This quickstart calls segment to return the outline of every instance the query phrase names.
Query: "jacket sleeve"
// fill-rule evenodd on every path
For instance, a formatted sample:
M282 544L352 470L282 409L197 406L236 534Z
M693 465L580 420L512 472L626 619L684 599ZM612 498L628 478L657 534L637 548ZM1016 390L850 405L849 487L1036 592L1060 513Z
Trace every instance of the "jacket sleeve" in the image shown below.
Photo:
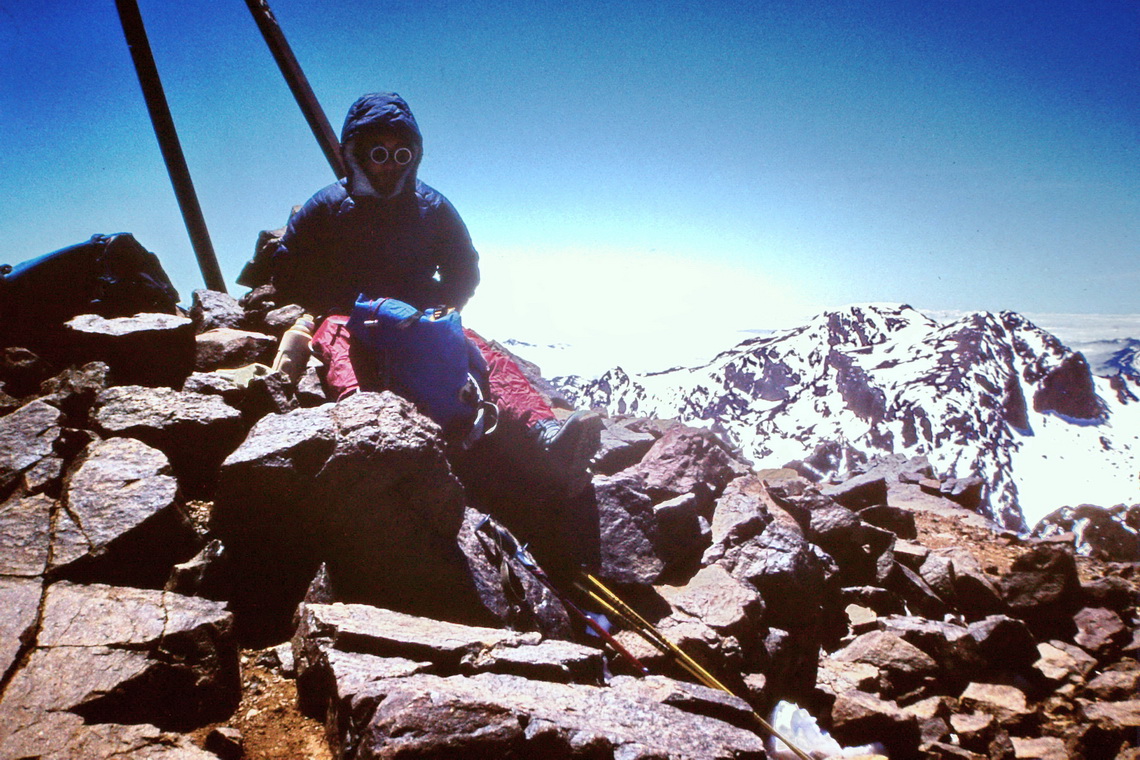
M436 220L433 246L438 274L437 290L435 302L458 308L462 308L472 296L480 280L478 256L464 222L449 201L441 197L441 202L435 209Z
M272 281L279 305L297 303L321 313L325 312L325 304L321 303L318 274L322 265L320 259L327 243L331 210L322 200L322 193L317 193L291 216L284 234L280 240L272 260Z

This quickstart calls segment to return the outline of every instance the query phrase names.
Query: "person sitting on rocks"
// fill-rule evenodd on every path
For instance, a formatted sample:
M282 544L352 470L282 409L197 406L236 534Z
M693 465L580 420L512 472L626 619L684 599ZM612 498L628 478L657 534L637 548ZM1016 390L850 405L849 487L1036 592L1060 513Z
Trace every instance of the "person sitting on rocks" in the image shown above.
M394 298L424 310L441 306L460 309L470 300L479 282L478 254L456 209L443 195L416 177L424 153L421 131L407 103L395 92L363 95L350 107L341 133L341 149L348 176L316 193L292 216L272 258L271 279L279 303L295 303L325 318L313 338L314 353L326 364L325 383L339 399L361 388L376 390L346 327L349 312L358 298ZM578 411L562 422L512 358L469 330L464 331L488 363L490 396L499 405L501 422L525 427L546 458L546 471L578 483L597 447L601 420L592 412Z

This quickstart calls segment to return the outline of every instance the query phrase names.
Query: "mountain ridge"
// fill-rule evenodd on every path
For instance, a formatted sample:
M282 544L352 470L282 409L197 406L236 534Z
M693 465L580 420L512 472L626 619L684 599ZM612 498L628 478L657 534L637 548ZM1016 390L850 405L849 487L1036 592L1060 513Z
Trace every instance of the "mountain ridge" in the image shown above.
M611 413L676 417L717 430L760 466L780 466L809 457L819 445L838 445L845 454L828 477L857 467L861 461L885 454L925 455L941 471L953 477L980 476L985 482L981 511L1005 527L1022 530L1072 497L1082 502L1140 500L1134 480L1140 453L1140 379L1126 371L1109 378L1093 376L1087 359L1017 312L975 312L943 324L907 305L863 304L825 312L799 327L743 341L702 365L631 375L618 366L591 380L570 375L555 382L574 403L607 408ZM1058 489L1031 482L1033 478L1072 479L1084 468L1100 482L1084 484L1087 497L1079 497L1081 482Z

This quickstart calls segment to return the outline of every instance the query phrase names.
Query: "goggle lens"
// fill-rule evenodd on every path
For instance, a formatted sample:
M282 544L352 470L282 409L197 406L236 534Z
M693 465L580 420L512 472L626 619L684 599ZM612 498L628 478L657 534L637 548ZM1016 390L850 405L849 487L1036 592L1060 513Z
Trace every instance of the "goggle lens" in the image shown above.
M374 147L368 155L373 163L382 165L388 161L390 157L400 166L405 166L413 160L414 155L411 149L405 147L401 147L390 153L384 145Z

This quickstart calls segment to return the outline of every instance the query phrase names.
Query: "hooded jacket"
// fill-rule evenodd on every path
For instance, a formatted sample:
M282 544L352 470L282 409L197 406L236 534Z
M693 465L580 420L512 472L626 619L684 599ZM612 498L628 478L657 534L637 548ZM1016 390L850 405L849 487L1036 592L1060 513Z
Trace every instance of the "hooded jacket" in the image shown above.
M272 280L281 303L297 303L316 314L348 313L359 295L372 299L390 296L422 309L442 305L460 308L469 300L479 282L478 257L459 213L444 196L416 178L423 151L421 132L406 102L396 93L378 93L362 96L350 108L341 133L341 147L348 177L319 191L292 216L273 258ZM415 151L396 196L380 198L362 168L365 138L378 132L398 135Z

